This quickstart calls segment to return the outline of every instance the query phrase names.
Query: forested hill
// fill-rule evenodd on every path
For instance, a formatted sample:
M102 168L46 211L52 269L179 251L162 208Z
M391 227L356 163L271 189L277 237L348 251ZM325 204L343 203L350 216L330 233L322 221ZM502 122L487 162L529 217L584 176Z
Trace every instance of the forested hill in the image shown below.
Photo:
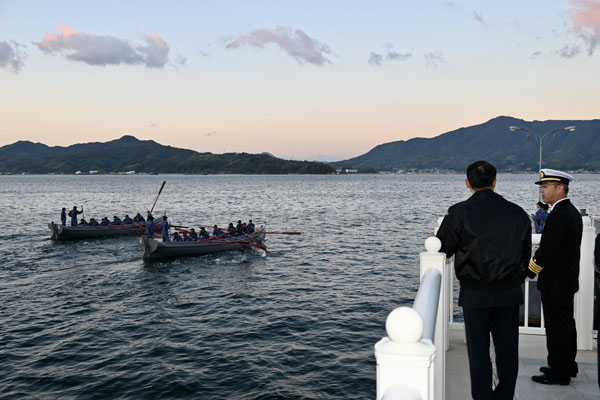
M600 120L554 120L530 122L510 117L497 117L482 124L458 129L432 138L417 138L378 145L367 153L358 157L329 164L339 168L355 168L361 171L426 170L443 170L464 171L471 162L481 159L487 160L503 171L537 171L539 158L539 142L534 135L521 131L510 131L509 126L517 126L543 135L548 132L570 126L577 126L574 132L563 131L549 135L543 140L543 167L554 169L600 171Z
M67 147L50 147L44 144L21 141L0 148L0 173L23 173L38 174L59 173L72 174L78 171L84 172L95 171L99 173L115 173L131 171L138 173L231 174L323 174L335 172L334 168L324 163L303 161L288 161L264 154L230 153L223 154L203 153L162 145L151 140L139 140L132 136L124 136L119 139L103 143L97 142L71 145Z

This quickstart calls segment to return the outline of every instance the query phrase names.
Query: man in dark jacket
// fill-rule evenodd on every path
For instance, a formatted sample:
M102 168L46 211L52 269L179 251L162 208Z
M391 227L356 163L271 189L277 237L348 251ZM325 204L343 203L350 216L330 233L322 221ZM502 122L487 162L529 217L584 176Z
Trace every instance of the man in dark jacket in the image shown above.
M454 255L456 276L460 282L459 306L463 306L471 382L471 391L473 399L513 399L518 372L518 339L519 307L523 302L522 284L525 270L531 256L531 222L526 212L519 206L508 201L494 192L496 184L496 169L486 161L477 161L467 168L466 185L472 193L471 198L450 207L436 235L442 242L441 250L449 257ZM489 349L491 331L496 352L496 364L499 381L494 390L492 383L492 368Z
M541 186L542 200L552 206L551 212L546 221L539 247L530 262L527 273L530 279L538 275L537 286L541 294L545 324L548 355L547 357L548 365L540 368L542 375L533 376L532 380L536 383L569 385L571 377L577 376L578 368L575 360L577 349L577 336L574 315L574 294L579 290L579 273L580 251L583 228L581 215L567 197L569 186L572 176L561 171L543 168L540 172L540 180L535 183Z

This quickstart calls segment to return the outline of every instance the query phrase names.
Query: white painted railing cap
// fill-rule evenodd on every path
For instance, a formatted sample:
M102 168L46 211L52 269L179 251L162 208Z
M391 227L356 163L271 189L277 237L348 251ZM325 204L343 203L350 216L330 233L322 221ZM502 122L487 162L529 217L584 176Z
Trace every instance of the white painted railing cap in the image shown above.
M425 243L425 247L428 253L438 253L441 248L441 241L435 236L431 236L426 239Z
M418 343L422 337L424 329L424 323L422 318L419 313L410 307L398 307L389 314L386 320L386 331L388 336L393 342L405 344L410 343Z
M582 216L582 220L583 226L592 226L592 220L590 216Z

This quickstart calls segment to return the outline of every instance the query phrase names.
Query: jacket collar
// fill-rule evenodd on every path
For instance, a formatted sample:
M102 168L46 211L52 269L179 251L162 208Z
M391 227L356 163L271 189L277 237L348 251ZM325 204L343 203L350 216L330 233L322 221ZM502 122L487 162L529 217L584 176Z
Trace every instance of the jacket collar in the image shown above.
M564 197L566 198L563 198L554 203L555 204L551 207L550 212L553 211L558 204L562 203L566 204L570 202L568 198Z

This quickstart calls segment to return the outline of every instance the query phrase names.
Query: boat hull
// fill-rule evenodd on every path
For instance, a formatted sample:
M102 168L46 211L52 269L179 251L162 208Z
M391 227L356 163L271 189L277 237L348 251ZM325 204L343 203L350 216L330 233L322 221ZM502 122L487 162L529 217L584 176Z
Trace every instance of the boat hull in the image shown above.
M145 225L136 224L120 225L98 226L89 226L85 225L71 226L63 226L52 222L48 224L48 226L52 233L51 240L73 240L111 236L133 235L142 233Z
M181 257L206 255L237 250L246 250L255 247L261 248L265 238L265 228L263 227L255 232L248 235L239 236L224 238L212 238L195 242L190 241L186 242L181 241L177 242L173 241L165 242L151 238L143 237L138 237L137 242L143 252L143 259L147 260L152 259Z

